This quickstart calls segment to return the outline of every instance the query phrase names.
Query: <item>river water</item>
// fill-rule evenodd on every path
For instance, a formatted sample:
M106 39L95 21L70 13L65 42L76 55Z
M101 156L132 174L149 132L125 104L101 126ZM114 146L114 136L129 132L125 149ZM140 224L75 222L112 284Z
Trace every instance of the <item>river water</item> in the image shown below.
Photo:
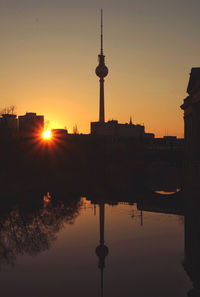
M75 201L54 203L50 197L45 196L43 204L31 209L16 206L1 214L0 223L0 280L1 296L5 297L26 296L32 297L53 296L87 297L100 296L108 297L112 296L141 297L179 297L187 296L188 291L192 289L192 284L183 266L184 254L184 217L180 215L168 214L151 211L142 211L137 208L137 204L130 205L126 203L110 204L95 204L83 197ZM98 246L102 247L96 250Z

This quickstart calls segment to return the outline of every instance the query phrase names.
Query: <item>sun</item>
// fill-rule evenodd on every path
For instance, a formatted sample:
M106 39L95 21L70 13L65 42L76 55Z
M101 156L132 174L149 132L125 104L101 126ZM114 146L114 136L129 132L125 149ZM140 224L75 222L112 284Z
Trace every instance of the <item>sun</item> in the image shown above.
M44 131L43 134L43 138L46 139L51 139L52 136L51 131L52 130L46 130L48 131Z

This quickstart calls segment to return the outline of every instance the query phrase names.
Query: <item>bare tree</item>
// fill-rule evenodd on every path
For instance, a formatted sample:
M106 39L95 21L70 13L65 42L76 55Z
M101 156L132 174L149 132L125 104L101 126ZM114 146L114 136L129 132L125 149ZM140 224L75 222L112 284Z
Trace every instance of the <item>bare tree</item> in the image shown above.
M45 131L49 129L50 121L49 120L45 120L44 123L44 129Z
M0 115L5 114L11 114L11 115L15 114L16 110L16 106L12 105L11 106L3 108L4 109L0 110Z
M73 134L78 134L78 129L76 124L73 128Z

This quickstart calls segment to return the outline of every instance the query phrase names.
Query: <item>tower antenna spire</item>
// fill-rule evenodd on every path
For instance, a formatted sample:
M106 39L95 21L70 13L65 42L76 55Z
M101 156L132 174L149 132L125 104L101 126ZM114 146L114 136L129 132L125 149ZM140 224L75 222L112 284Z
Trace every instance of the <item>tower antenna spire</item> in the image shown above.
M101 7L101 55L103 55L103 10Z

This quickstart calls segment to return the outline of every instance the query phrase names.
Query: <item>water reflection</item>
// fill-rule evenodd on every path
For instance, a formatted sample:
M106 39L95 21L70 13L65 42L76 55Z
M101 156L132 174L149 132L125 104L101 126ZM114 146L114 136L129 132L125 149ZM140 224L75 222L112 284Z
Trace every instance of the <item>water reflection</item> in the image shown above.
M70 249L63 248L62 257L64 268L64 273L73 280L66 288L60 280L59 270L56 265L47 269L54 271L54 277L63 291L68 290L71 296L82 296L81 288L72 295L76 280L82 278L85 286L89 288L91 281L96 286L96 290L86 296L97 296L103 296L105 287L105 296L121 296L123 291L124 296L131 296L131 290L133 283L136 296L145 297L158 296L165 288L163 279L167 279L171 274L177 278L184 279L178 268L184 273L183 266L193 283L193 288L189 291L188 296L199 296L200 264L199 252L200 248L199 235L200 222L198 216L194 216L194 209L190 207L190 212L185 213L185 259L182 267L180 254L181 249L176 250L176 257L172 260L177 263L177 267L171 260L177 239L170 238L169 233L173 231L176 238L182 228L182 222L175 223L178 217L170 214L179 214L179 208L173 209L171 199L167 200L150 198L133 204L131 199L125 197L122 205L110 198L106 199L93 198L93 207L90 201L76 197L61 199L62 193L46 193L43 200L31 206L27 203L23 203L10 207L9 211L2 211L0 219L0 263L1 267L5 264L14 265L19 255L31 255L35 256L51 248L61 230L65 230L67 224L73 225L73 230L65 236L69 244L75 240L74 246ZM183 296L179 291L187 293L189 285L185 286L180 282L183 288L179 288L177 283L173 285L176 289L167 288L163 296L172 297L171 292L175 289L176 297ZM87 255L86 262L93 258L95 262L94 266L87 265L77 266L80 260L79 253L84 257L84 247ZM99 235L99 244L96 248L96 254L98 258L98 264L100 275L95 275L97 268L96 260L94 255L95 239ZM93 216L93 222L99 223L94 227L94 232L89 238L87 234L93 230L93 225L86 222L91 220L90 216ZM121 279L114 283L110 280L117 272ZM83 267L89 267L87 275L81 274ZM104 235L106 220L106 238L109 245L106 245ZM139 292L138 286L143 282L144 286ZM158 284L152 283L156 275ZM92 249L87 245L91 238ZM60 250L56 250L55 262ZM53 296L48 288L48 296ZM145 214L145 225L142 219ZM72 265L68 265L71 258ZM159 287L155 293L155 286ZM138 230L139 225L144 226ZM163 275L158 275L161 270ZM74 279L70 275L74 273ZM82 221L77 223L81 217ZM99 219L95 213L99 214ZM170 261L170 265L166 262Z
M49 193L44 196L44 205L31 207L21 204L13 206L9 212L1 213L0 220L0 267L5 264L14 266L17 255L29 254L33 256L37 255L43 251L48 250L56 239L56 235L65 224L73 224L76 218L79 214L79 211L81 204L80 200L66 200L53 202L52 204Z
M155 193L163 195L171 195L181 191L181 189L179 188L174 191L162 191L164 190L160 191L155 191Z

